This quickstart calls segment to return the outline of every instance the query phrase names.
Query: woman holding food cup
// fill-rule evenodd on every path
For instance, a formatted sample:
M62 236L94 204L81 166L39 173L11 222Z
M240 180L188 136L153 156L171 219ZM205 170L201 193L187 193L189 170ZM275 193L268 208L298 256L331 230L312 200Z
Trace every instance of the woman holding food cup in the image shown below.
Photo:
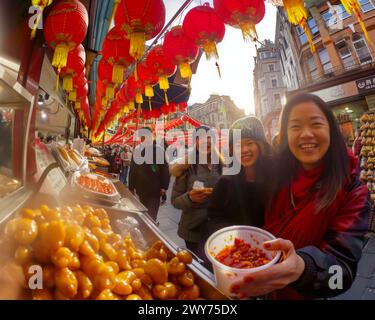
M367 187L360 184L356 172L356 159L346 147L337 122L329 106L318 97L310 94L300 94L291 99L282 110L279 153L275 160L278 166L277 173L277 191L266 211L264 229L278 238L261 244L266 252L282 252L282 260L258 272L249 272L247 276L231 285L231 292L242 298L248 297L265 296L271 299L301 299L333 297L342 293L350 287L356 274L357 264L360 258L368 226L368 217L370 206Z
M185 240L187 248L198 255L198 246L201 240L202 230L202 226L207 220L207 208L211 194L216 183L222 173L222 168L221 164L212 163L212 155L214 142L208 134L210 128L206 126L200 126L195 131L195 140L194 149L187 153L183 159L178 159L173 163L170 164L170 174L175 177L175 181L172 192L171 201L174 207L182 210L182 213L178 229L178 235ZM207 139L201 139L200 132L205 134Z

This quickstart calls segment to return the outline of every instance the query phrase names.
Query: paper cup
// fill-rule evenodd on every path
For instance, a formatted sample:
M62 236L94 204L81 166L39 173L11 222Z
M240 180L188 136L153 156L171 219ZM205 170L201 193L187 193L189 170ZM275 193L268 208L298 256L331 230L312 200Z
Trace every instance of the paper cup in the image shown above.
M281 251L274 252L265 250L262 246L264 242L276 239L272 234L264 230L255 227L247 226L231 226L217 231L209 237L205 245L205 251L206 255L213 265L217 288L224 294L232 298L239 298L236 294L230 292L231 285L235 283L243 280L245 276L267 268L274 264L280 259ZM235 238L240 239L251 245L252 248L259 248L263 250L267 258L270 262L264 265L258 267L242 269L234 268L225 265L216 260L215 257L224 247L233 245Z

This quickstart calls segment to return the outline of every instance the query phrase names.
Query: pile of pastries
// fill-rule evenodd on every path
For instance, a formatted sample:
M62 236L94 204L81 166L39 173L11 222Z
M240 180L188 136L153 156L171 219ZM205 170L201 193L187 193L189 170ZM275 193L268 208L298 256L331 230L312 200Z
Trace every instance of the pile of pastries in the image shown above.
M12 267L16 266L23 271L24 278L20 289L28 298L43 300L59 299L64 300L83 300L87 299L110 300L190 299L198 299L200 295L200 288L195 282L195 276L186 266L192 262L192 256L188 251L182 250L173 256L160 241L155 242L151 247L144 251L137 248L129 235L124 237L113 231L108 214L104 209L95 209L89 206L64 207L52 209L45 205L37 209L23 209L17 217L9 221L6 225L4 233L0 241L0 251L2 255L7 255L12 263ZM29 282L30 276L30 266L39 266L43 272L43 288L31 290Z

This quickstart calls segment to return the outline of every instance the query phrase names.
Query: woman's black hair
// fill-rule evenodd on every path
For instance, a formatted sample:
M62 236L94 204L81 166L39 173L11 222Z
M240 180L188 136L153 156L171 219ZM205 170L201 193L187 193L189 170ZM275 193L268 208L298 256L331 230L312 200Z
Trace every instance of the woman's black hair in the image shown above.
M298 161L290 150L288 143L288 135L287 131L288 125L288 119L293 108L303 103L310 102L314 103L324 114L329 124L330 136L330 145L323 159L324 169L320 180L318 183L319 188L316 207L317 212L327 208L335 199L339 191L349 179L349 160L347 148L335 117L331 109L322 99L317 96L312 94L303 93L295 96L287 103L283 109L281 117L280 138L280 142L278 158L277 162L278 166L279 182L278 188L286 185L290 185L296 174L297 170L300 165Z

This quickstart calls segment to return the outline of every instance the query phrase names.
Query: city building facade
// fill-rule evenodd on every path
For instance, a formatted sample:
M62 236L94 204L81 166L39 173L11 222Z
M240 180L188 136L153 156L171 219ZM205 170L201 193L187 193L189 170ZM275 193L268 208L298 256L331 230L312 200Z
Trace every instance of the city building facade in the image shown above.
M192 105L188 107L187 111L188 115L200 122L204 124L217 129L217 130L224 129L229 129L233 122L238 119L245 116L244 110L237 107L234 103L229 96L222 96L214 94L204 103L197 103Z
M287 89L287 98L301 92L308 92L318 95L331 106L340 124L342 131L348 142L353 139L355 129L359 127L359 118L365 112L375 108L375 50L374 46L375 40L375 5L374 0L358 0L361 6L363 22L368 31L368 40L364 34L355 16L347 13L341 3L335 1L331 3L318 0L311 0L306 4L309 12L308 26L316 52L312 52L306 35L300 26L291 26L287 20L283 10L278 9L275 42L280 53L283 76ZM294 68L296 79L288 73Z
M255 67L254 68L254 93L255 113L257 117L261 119L264 127L267 140L271 142L272 138L278 133L278 120L280 115L282 103L285 101L285 97L286 87L284 83L285 78L280 61L280 53L271 40L266 40L260 48L257 48L257 54L254 58Z

